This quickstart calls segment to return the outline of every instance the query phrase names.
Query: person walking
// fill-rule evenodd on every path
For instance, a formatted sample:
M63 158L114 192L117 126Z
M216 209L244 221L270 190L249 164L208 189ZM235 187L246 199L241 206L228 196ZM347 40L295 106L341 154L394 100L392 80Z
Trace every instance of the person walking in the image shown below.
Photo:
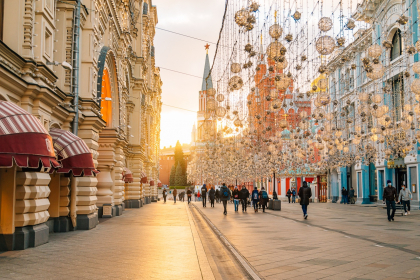
M387 210L388 221L391 222L391 220L394 221L394 217L396 209L396 205L395 202L397 199L397 192L396 188L392 186L392 184L390 180L387 180L387 187L384 188L383 199L386 202ZM392 214L391 211L391 207L392 209Z
M164 203L166 203L167 191L168 190L164 189L162 195L163 193Z
M257 211L258 213L258 205L259 197L259 193L256 186L255 188L254 186L254 190L252 192L252 202L254 209L255 214Z
M308 216L307 211L309 203L309 200L312 196L312 192L310 187L309 189L307 182L305 181L304 180L303 185L299 190L300 204L302 208L303 214L305 219L307 219Z
M260 192L259 193L259 203L261 206L263 210L264 213L265 211L265 209L267 205L268 199L269 199L268 196L267 192L266 192L264 187L262 187Z
M249 197L249 193L248 189L246 189L245 185L243 185L241 190L240 191L239 197L240 197L242 204L242 212L246 212L247 208L248 199Z
M290 189L287 191L286 197L287 195L289 204L291 203L291 197L292 193Z
M187 192L187 196L188 204L190 204L192 195L192 193L191 189L188 189Z
M353 188L352 186L349 192L349 199L351 204L355 204L355 192Z
M197 193L197 197L198 201L201 201L201 194L199 190Z
M206 207L207 191L207 189L206 184L203 184L203 187L201 189L201 194L203 205L203 207Z
M176 203L177 191L176 187L173 192L174 203Z
M340 204L344 204L345 198L345 188L343 187L341 191L341 200Z
M410 200L412 200L412 194L408 188L406 188L405 184L402 184L399 196L398 201L402 202L404 209L404 215L410 214ZM407 205L408 207L408 213L407 210Z
M216 193L213 186L212 186L209 192L209 198L211 203L211 207L215 208L214 207L215 193Z
M235 212L238 212L238 210L240 198L239 199L240 193L237 186L236 187L235 185L234 190L232 194L234 201L234 206Z
M292 191L292 203L296 203L296 193L297 195L295 188L293 188Z
M220 190L218 189L216 189L215 194L216 202L219 203L220 201Z
M220 190L220 200L222 201L224 209L224 215L227 215L227 204L230 199L230 191L227 187L225 183L224 182Z

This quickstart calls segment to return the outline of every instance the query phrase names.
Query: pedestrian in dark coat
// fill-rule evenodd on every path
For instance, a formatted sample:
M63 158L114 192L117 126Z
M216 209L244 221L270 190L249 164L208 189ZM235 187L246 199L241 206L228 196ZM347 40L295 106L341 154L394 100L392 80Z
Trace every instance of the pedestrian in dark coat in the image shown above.
M238 212L239 205L240 199L239 197L240 193L237 186L235 186L233 192L232 191L232 196L234 200L234 206L235 212Z
M308 217L307 210L309 204L309 200L312 196L311 188L309 188L307 182L305 181L304 180L303 185L299 190L300 204L302 208L303 213L305 220Z
M396 188L392 186L392 184L390 180L387 181L387 186L388 187L384 188L383 199L386 203L387 208L387 212L388 220L391 221L391 220L394 221L394 217L396 209L396 205L395 201L398 200L397 192ZM391 211L391 207L392 209L392 214Z
M290 189L287 191L286 197L287 195L288 199L288 202L291 203L291 197L292 193Z
M352 186L349 192L349 196L350 202L351 204L355 204L355 192Z
M254 212L258 212L259 193L256 186L255 188L254 186L254 190L252 192L251 197L254 209Z
M190 204L192 195L192 193L191 189L188 189L187 192L188 204Z
M220 190L220 198L223 203L224 209L224 215L227 215L227 202L230 200L231 196L230 190L228 188L224 182L223 185Z
M209 198L211 203L211 207L214 207L214 203L216 191L215 191L213 186L212 186L209 192Z
M177 189L174 189L173 193L174 203L176 203L177 191Z
M247 205L247 201L249 197L250 192L249 194L248 188L247 190L245 186L246 185L243 185L241 190L240 191L240 196L239 196L241 200L242 206L242 211L245 212L246 212Z
M216 202L219 203L220 201L220 190L218 189L216 189L215 194Z
M164 189L163 192L164 203L166 203L167 191L168 190Z
M207 189L206 184L203 184L203 187L201 189L201 194L203 205L203 207L206 207Z
M268 193L266 192L264 187L262 187L260 192L259 193L259 203L262 207L264 213L265 212L265 208L266 208L269 197L268 199Z

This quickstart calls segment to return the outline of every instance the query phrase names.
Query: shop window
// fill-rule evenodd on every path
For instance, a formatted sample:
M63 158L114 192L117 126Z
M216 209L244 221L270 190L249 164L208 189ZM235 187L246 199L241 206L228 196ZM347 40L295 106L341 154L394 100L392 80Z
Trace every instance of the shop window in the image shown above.
M395 33L392 40L391 57L391 62L402 54L402 46L401 33L399 29L395 32Z
M105 99L110 98L111 98L111 84L108 69L105 68L103 72L102 85L102 91L101 100L102 98L101 107L101 112L103 120L107 123L107 127L111 127L112 123L112 102Z

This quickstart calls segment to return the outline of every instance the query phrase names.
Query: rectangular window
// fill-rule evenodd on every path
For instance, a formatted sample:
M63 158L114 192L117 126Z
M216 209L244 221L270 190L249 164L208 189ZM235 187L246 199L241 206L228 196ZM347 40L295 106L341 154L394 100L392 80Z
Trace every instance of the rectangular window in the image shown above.
M50 60L52 57L52 33L47 29L45 29L45 34L44 49L44 53Z
M414 166L409 168L410 184L411 185L407 186L412 192L416 192L417 190L417 168Z
M147 15L148 13L148 3L143 3L143 15Z

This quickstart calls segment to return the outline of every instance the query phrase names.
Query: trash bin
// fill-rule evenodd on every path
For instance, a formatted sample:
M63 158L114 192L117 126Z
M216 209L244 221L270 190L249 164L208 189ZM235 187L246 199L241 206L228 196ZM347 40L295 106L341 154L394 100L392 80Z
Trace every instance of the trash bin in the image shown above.
M273 210L273 200L271 200L273 199L269 200L268 206L268 210L269 209Z
M274 200L272 203L272 208L270 208L270 209L278 211L281 211L281 201L279 200Z

